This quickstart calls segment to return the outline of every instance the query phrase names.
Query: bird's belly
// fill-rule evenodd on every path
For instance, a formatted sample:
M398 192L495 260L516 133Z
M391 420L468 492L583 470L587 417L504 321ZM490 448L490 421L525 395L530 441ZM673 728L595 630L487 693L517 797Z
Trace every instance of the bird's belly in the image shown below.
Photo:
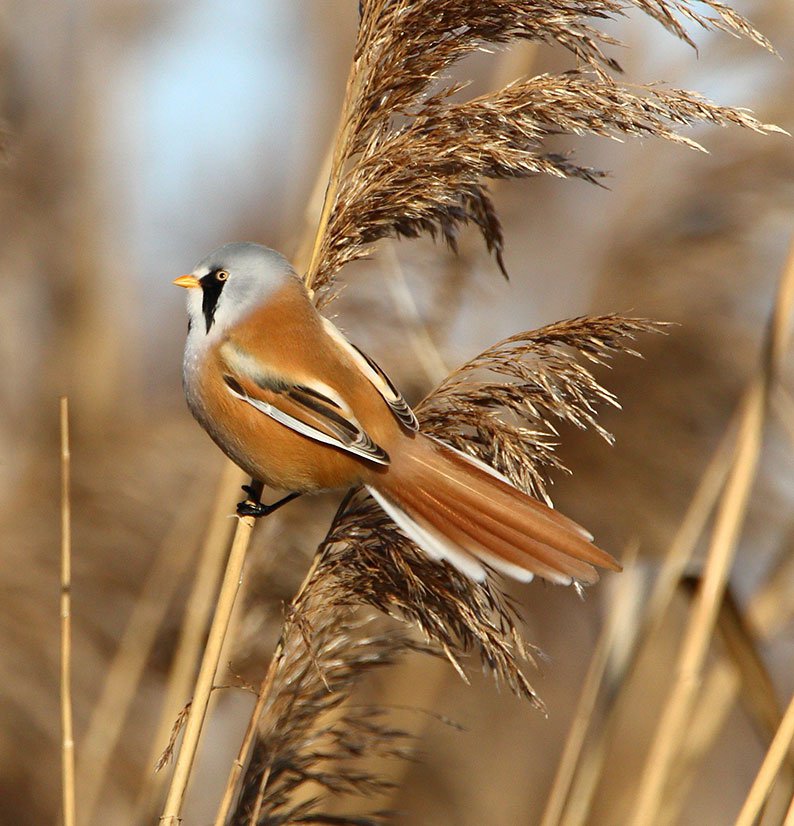
M294 431L226 393L193 393L187 392L188 404L194 416L224 453L248 474L271 487L306 492L337 488L348 488L360 483L369 464L339 449L317 442Z

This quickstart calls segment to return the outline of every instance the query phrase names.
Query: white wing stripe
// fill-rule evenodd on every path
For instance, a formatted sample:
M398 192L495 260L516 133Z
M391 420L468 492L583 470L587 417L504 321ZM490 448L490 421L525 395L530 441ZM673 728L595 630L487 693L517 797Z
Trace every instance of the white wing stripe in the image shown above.
M298 433L315 441L335 447L356 455L369 461L384 465L389 465L389 459L376 456L354 444L346 444L336 438L332 437L292 416L263 400L255 399L243 393L237 391L227 383L226 385L228 392L236 398L247 403L274 420Z

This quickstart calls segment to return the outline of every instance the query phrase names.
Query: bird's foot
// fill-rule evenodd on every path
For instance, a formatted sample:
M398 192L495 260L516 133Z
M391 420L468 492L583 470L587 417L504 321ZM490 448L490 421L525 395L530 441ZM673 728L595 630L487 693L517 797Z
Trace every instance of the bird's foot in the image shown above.
M274 503L269 505L262 503L259 499L262 490L261 486L244 485L241 489L249 495L249 498L237 504L237 515L241 517L248 516L256 518L264 517L268 516L281 507L301 495L298 491L291 493Z

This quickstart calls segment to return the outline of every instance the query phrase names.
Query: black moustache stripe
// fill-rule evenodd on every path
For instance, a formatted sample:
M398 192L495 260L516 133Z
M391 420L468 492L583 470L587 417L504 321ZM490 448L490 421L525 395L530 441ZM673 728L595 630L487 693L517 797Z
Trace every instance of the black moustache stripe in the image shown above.
M206 325L206 331L208 334L214 321L214 317L219 299L226 280L218 280L216 276L219 270L217 268L199 280L203 292L202 305L202 311Z

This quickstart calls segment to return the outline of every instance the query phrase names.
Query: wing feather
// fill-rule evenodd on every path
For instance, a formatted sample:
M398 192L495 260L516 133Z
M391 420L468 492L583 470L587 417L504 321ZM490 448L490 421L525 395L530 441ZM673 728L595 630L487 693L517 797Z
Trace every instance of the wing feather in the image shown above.
M221 349L221 356L225 365L224 382L229 393L277 422L310 439L338 448L358 457L383 465L389 465L389 454L365 432L345 402L330 388L290 382L287 377L269 372L266 365L261 365L251 354L228 342Z
M410 407L388 377L375 361L348 340L329 319L323 318L323 323L326 331L340 348L344 350L352 359L358 368L382 396L394 415L405 429L411 432L419 431L419 425L415 415Z

